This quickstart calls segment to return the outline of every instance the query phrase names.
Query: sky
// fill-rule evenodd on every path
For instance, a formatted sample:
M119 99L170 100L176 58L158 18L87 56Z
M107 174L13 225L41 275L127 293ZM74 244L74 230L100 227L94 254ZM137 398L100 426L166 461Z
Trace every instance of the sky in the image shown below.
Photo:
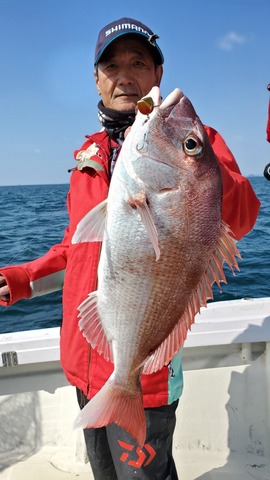
M87 0L0 0L0 156L0 185L48 184L69 183L70 174L67 170L75 166L73 152L83 144L86 135L101 129L97 117L97 104L99 100L93 76L93 54L99 30L108 23L122 17L136 18L150 27L159 37L158 42L165 56L164 73L161 87L162 97L166 96L176 87L181 88L191 101L203 123L214 127L223 137L236 158L243 175L262 175L265 165L270 162L270 145L266 140L266 129L269 95L267 85L270 81L270 0L181 0L167 1L137 0L133 2L104 0L100 2Z

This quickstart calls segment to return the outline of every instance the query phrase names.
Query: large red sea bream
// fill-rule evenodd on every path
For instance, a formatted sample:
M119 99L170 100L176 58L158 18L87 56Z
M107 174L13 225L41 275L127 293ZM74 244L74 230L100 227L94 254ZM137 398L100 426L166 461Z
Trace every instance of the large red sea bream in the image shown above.
M238 267L235 257L240 256L228 228L221 219L222 185L220 168L204 128L192 105L179 89L175 89L161 104L159 87L154 87L149 94L155 106L149 116L138 112L136 119L124 143L114 171L107 200L90 211L78 226L72 242L103 241L98 272L98 290L90 294L79 307L80 315L79 327L89 343L114 364L114 372L102 389L81 411L75 422L76 427L100 427L114 422L128 431L137 441L140 446L144 445L146 429L140 378L142 372L149 374L158 370L168 363L183 344L195 316L212 296L212 283L225 281L222 265L225 260L232 269Z

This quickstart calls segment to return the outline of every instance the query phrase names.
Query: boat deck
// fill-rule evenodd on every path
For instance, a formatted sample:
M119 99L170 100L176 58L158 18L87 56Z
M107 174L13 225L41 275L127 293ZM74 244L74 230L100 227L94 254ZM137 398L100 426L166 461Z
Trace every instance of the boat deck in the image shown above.
M231 453L227 459L223 453L204 453L181 451L183 452L175 452L175 457L179 480L244 480L252 479L261 480L270 480L270 465L265 463L265 459L261 458L259 463L257 455L249 455L243 456ZM59 467L55 466L52 461L52 449L44 448L42 450L25 460L5 469L0 475L1 480L37 480L94 480L89 465L90 464L77 466L74 472L59 471Z

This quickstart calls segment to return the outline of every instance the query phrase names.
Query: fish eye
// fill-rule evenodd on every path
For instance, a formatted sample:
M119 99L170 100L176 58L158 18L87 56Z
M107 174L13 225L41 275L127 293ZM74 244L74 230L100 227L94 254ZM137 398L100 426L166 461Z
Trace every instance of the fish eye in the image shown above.
M201 154L203 150L203 148L197 137L190 135L184 140L183 145L184 150L187 155L194 156Z

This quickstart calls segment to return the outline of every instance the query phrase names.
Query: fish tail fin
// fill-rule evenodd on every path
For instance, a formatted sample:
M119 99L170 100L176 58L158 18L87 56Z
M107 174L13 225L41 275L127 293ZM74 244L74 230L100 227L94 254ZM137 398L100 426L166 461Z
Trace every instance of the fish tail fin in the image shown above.
M142 448L145 442L146 432L146 424L143 403L143 399L141 390L131 392L116 384L111 377L102 388L85 406L81 411L75 420L74 424L74 428L99 428L107 425L111 423L115 423L132 435L138 444L138 446Z

